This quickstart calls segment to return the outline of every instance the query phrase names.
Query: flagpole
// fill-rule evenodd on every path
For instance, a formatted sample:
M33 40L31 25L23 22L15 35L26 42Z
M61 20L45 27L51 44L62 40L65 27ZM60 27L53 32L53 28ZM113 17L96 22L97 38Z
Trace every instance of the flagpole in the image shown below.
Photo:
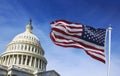
M111 32L112 30L111 23L108 28L109 35L108 48L108 61L107 72L107 76L110 76L110 68L111 56Z

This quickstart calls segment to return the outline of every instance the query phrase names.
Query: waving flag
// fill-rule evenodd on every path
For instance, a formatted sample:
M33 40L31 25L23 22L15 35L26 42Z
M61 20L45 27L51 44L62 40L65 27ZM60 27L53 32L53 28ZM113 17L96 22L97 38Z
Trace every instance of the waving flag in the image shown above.
M53 42L57 45L64 47L68 47L81 48L90 56L93 58L102 62L105 63L105 56L104 51L105 41L106 29L102 29L100 28L96 29L90 26L85 26L81 24L77 23L74 23L63 20L56 20L58 21L51 22L51 26L52 30L50 34L50 37Z

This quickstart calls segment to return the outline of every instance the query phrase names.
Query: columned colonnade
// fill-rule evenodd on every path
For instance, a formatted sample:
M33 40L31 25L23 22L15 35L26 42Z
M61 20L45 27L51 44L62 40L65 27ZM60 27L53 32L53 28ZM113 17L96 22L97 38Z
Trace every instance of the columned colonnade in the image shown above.
M1 60L0 64L7 65L5 66L12 65L17 65L15 64L20 65L22 65L29 66L43 70L46 70L44 68L46 67L46 63L42 60L39 58L34 57L29 55L24 55L14 54L12 55L7 55L2 57Z

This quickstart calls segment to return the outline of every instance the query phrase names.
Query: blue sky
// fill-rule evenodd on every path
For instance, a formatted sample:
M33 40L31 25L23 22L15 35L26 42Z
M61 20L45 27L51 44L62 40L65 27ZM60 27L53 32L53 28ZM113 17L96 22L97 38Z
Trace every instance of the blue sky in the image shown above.
M120 66L120 50L119 45L120 38L119 40L120 34L119 35L120 21L120 1L118 0L68 0L11 0L0 0L0 49L0 53L4 52L7 45L16 35L25 31L25 27L28 23L30 18L32 18L33 22L33 32L40 40L41 45L43 48L45 52L45 57L46 57L48 61L47 70L51 70L53 69L57 71L62 76L106 76L107 65L95 60L91 58L81 49L69 48L65 48L58 46L54 45L50 39L49 34L51 30L50 23L52 21L60 19L64 19L69 21L81 23L85 25L89 25L95 27L108 28L108 25L111 24L113 29L112 32L112 36L111 63L111 71L110 75L113 76L119 76L120 74L119 70Z

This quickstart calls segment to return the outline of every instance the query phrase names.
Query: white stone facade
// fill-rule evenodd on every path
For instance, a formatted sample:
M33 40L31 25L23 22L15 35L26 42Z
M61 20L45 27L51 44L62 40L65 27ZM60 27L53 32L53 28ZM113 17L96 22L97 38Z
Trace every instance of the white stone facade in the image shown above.
M44 56L44 51L41 46L40 43L39 39L32 33L32 29L33 29L31 22L26 26L26 31L22 33L17 35L18 36L15 36L13 40L7 45L6 50L0 57L0 65L1 67L7 67L7 75L12 75L14 69L14 73L16 76L20 76L15 74L15 73L19 74L20 73L23 71L25 72L25 68L27 71L31 71L27 73L24 75L19 75L22 76L27 76L26 74L28 74L28 76L35 76L34 75L35 71L36 72L38 73L39 71L39 73L44 72L46 72L46 68L47 62L46 58ZM5 68L4 69L0 68L1 73L6 73L6 72ZM35 75L36 76L43 76L41 75ZM12 67L12 69L9 68ZM21 69L22 68L24 69ZM32 75L29 75L30 74Z

